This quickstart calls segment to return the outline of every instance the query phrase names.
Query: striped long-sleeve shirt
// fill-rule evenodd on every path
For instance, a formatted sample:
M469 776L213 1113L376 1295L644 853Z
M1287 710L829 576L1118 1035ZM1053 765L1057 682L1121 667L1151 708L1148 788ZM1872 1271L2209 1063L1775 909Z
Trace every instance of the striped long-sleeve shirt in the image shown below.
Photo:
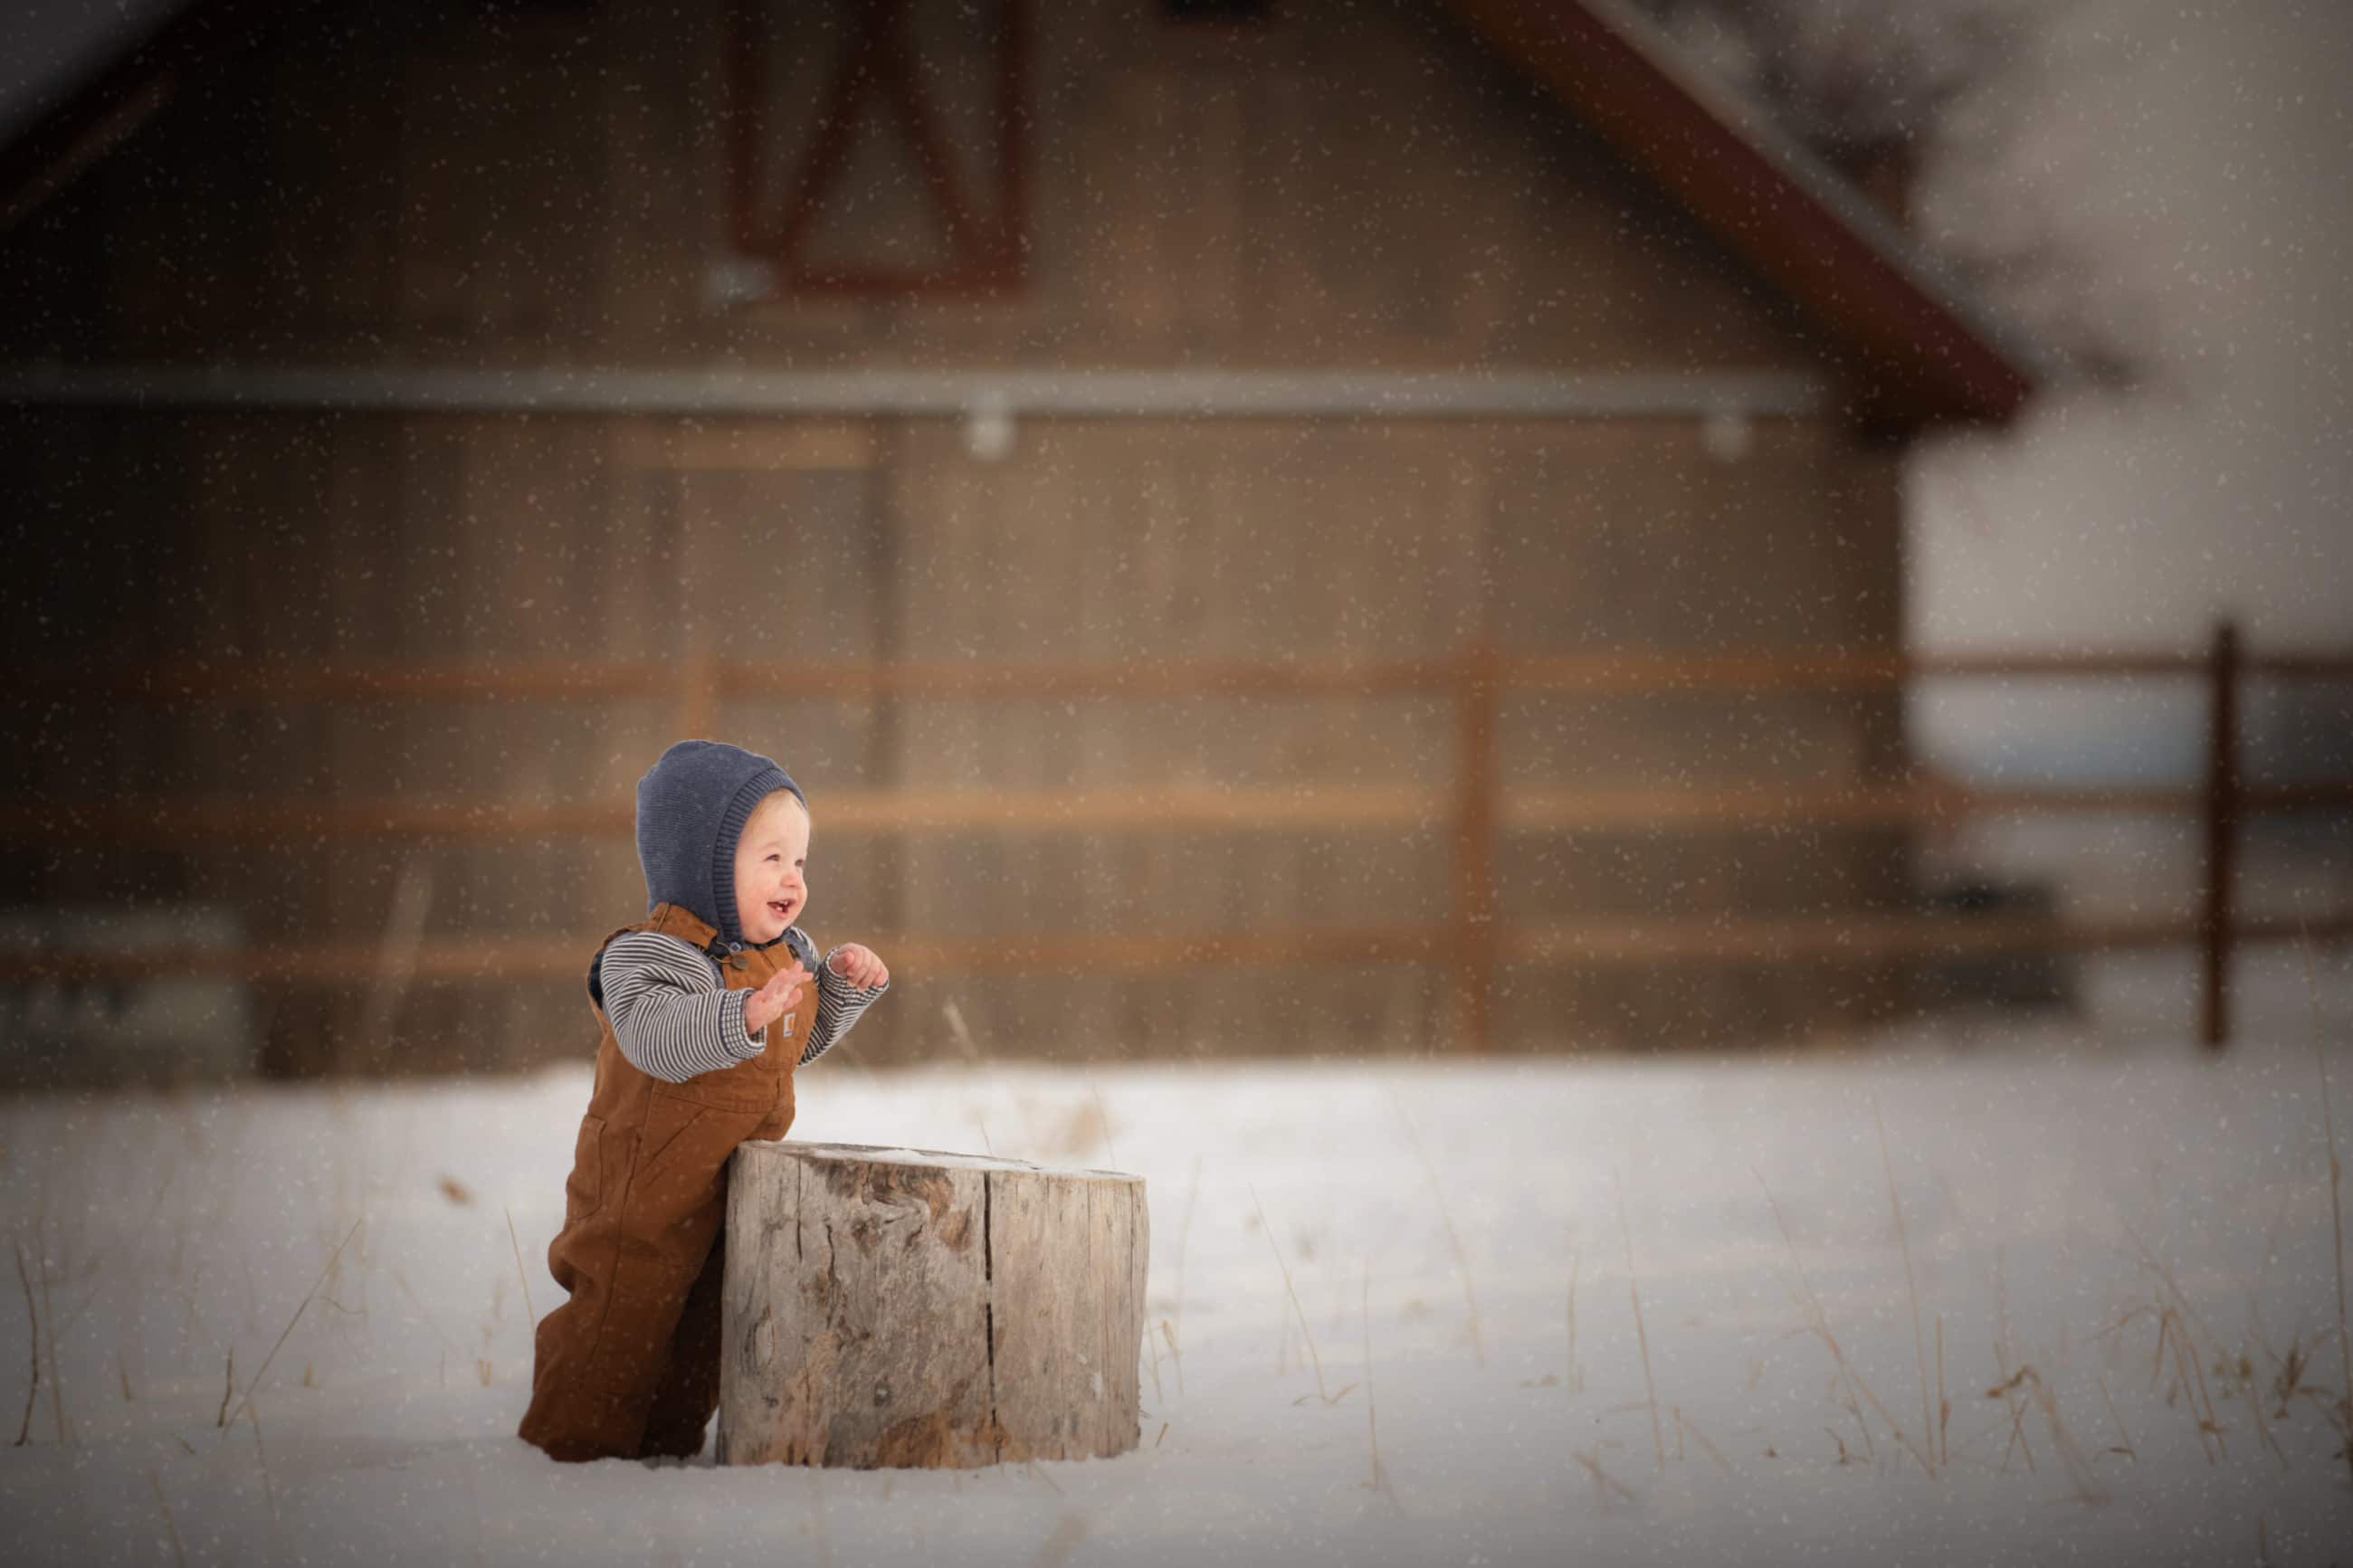
M716 962L685 940L656 931L638 931L616 937L597 961L603 1005L622 1054L631 1064L655 1079L678 1083L702 1073L733 1067L759 1054L767 1045L767 1029L747 1034L742 1017L751 990L724 988ZM828 960L815 964L817 1016L798 1061L805 1067L846 1035L860 1015L888 989L888 984L860 988L833 972ZM796 927L787 946L797 954L814 955L814 944ZM811 1005L806 988L794 1008Z

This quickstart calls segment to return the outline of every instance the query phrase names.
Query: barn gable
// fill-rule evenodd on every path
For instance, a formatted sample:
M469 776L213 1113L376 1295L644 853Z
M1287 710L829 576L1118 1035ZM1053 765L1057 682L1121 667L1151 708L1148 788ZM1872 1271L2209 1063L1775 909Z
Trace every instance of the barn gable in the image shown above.
M1084 361L1131 365L1517 366L1571 372L1831 367L1900 420L2006 416L2035 368L1822 173L1657 61L1663 45L1608 5L1400 0L1366 6L1284 5L1259 23L1203 32L1148 4L1009 5L1025 16L1026 185L1018 205L1024 286L979 300L795 298L758 304L772 277L740 241L736 100L750 6L712 0L677 17L636 6L495 7L441 0L400 8L209 0L7 152L6 197L18 209L78 173L0 241L20 281L50 300L0 340L13 360L175 359L229 328L269 344L246 358L368 363L389 346L466 346L490 362L861 363L878 355L942 364ZM823 217L831 243L875 257L923 248L936 216L902 129L868 113ZM855 41L845 10L770 46L768 142L750 157L771 204L807 159L829 73ZM973 39L939 35L925 76L954 162L989 133L995 68L970 69ZM1714 127L1701 170L1664 164L1644 148L1685 146ZM91 252L104 253L108 299L73 298ZM1795 216L1758 239L1759 193ZM120 152L95 163L92 149L135 124ZM955 182L978 193L985 166Z

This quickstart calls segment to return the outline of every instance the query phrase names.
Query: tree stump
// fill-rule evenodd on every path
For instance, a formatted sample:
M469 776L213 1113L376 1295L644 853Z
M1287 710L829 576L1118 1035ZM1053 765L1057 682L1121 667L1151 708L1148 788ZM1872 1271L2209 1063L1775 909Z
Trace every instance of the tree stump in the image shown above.
M1012 1459L1109 1457L1133 1449L1140 1439L1139 1367L1149 1239L1143 1178L1107 1171L1049 1169L1019 1161L855 1145L763 1142L743 1143L732 1158L723 1310L719 1463L966 1468Z

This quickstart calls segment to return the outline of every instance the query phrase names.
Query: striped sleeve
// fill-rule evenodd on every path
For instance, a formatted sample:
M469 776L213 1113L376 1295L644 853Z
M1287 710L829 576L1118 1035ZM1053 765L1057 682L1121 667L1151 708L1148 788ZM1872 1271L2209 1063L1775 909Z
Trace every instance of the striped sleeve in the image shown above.
M658 931L639 931L615 937L598 959L605 1010L622 1054L636 1068L662 1081L681 1082L704 1072L734 1067L765 1048L765 1031L748 1036L742 1023L746 990L723 988L709 960L691 943Z
M798 1064L805 1066L825 1053L849 1031L863 1012L890 989L888 980L878 985L859 987L834 973L830 966L831 952L818 968L818 1009Z

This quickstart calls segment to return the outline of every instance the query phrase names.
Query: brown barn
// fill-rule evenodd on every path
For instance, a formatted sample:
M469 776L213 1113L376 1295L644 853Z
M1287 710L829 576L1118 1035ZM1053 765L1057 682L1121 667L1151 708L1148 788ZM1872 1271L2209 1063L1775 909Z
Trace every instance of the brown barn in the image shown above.
M17 986L81 976L207 984L271 1070L450 1070L570 1058L592 1037L578 976L596 939L643 907L628 822L633 781L668 740L706 731L773 752L807 784L818 811L812 931L881 947L902 983L856 1037L853 1058L1632 1046L1735 1045L1839 1029L1909 1005L1905 958L1789 944L1794 925L1915 909L1907 816L1801 807L1904 783L1900 485L1905 441L1938 422L2006 420L2045 373L1852 184L1706 86L1633 16L1599 0L982 0L196 1L4 149L0 174L0 470L8 474L6 902L38 913L8 961ZM1790 683L1775 650L1852 660L1856 679Z

